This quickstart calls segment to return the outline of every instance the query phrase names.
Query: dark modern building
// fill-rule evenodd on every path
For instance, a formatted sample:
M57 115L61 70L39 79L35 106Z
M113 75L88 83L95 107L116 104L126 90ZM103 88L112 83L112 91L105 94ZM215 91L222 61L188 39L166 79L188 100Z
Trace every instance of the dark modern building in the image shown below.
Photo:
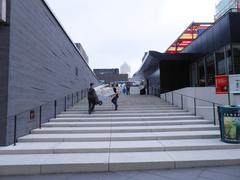
M90 82L98 84L98 81L79 51L64 30L44 0L0 0L0 80L0 145L5 145L13 143L14 138L27 134L33 129L38 127L56 114L85 96Z
M139 71L135 74L147 80L148 88L150 94L158 94L162 92L175 90L186 87L214 86L215 82L215 75L228 74L240 74L240 25L239 27L240 19L240 14L236 9L232 9L212 24L210 23L192 23L164 53L154 51L150 51L143 56L143 63Z
M119 74L119 69L117 68L113 69L94 69L93 71L95 74L98 80L105 83L112 83L122 81L128 81L128 74Z

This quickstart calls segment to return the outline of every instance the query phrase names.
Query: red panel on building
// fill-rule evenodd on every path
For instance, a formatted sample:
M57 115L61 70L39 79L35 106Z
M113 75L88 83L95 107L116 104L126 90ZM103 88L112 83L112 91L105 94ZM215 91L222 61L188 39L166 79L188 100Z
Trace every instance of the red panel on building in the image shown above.
M227 94L228 92L228 75L216 75L215 78L216 90L216 94Z

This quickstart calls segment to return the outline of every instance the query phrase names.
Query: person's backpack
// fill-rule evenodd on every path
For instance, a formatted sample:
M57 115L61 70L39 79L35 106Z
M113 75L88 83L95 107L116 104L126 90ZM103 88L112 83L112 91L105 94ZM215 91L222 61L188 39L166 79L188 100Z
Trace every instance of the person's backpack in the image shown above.
M88 91L88 99L95 99L95 93L93 88L90 88Z

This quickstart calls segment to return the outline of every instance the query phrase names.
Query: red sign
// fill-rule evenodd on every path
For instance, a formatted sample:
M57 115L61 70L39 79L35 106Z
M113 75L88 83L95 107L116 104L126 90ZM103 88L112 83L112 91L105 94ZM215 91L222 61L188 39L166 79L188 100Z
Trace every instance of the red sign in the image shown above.
M216 94L227 94L228 92L228 75L216 75L215 78L216 90Z

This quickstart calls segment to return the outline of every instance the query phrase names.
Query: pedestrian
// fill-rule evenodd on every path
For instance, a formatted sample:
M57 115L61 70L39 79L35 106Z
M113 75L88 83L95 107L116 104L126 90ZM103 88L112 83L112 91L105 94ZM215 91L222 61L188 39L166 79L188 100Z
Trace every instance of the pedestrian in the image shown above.
M126 87L125 83L123 83L122 88L122 92L125 96L126 92Z
M126 94L129 95L130 95L130 84L129 80L126 84Z
M95 106L96 102L97 104L98 98L99 97L97 97L95 89L93 87L94 84L92 83L90 83L90 87L88 91L88 104L89 104L88 108L88 112L90 115L92 111L93 113Z
M117 101L119 97L118 93L116 88L115 87L113 88L114 94L111 96L112 98L111 102L115 105L115 110L117 110L118 106Z

